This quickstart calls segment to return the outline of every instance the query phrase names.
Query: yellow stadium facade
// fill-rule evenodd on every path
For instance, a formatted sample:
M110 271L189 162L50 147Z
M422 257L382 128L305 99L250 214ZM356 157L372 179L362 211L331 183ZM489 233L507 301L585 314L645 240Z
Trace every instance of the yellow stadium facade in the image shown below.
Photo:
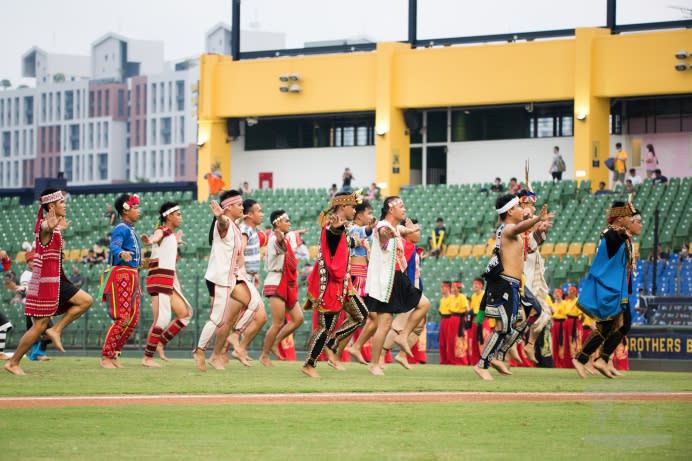
M203 55L200 68L198 189L200 201L208 197L208 188L204 176L213 162L220 162L222 177L236 179L231 172L232 151L228 137L226 119L234 119L362 112L373 111L375 115L374 157L375 180L384 186L384 194L397 193L410 179L410 136L403 114L407 109L456 107L471 107L572 100L574 109L573 141L574 149L573 175L577 179L590 179L593 185L607 179L608 171L602 167L610 148L609 117L612 98L692 94L692 71L676 71L676 52L692 47L692 30L672 30L613 35L605 28L576 28L575 37L510 43L420 48L411 48L407 43L378 43L373 52L271 58L233 61L230 56ZM289 74L300 76L300 92L278 91L279 77Z

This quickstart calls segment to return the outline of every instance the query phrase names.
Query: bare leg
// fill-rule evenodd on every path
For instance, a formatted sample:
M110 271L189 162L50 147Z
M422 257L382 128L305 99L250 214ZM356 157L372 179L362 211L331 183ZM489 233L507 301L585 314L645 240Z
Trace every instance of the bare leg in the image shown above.
M261 364L267 367L271 367L273 366L270 359L269 354L277 339L277 337L283 326L286 313L286 306L284 300L276 296L272 296L269 300L270 309L272 318L272 323L265 335L262 353L259 359Z
M426 296L422 295L418 305L410 314L409 318L404 328L395 339L395 343L398 344L407 355L412 355L410 347L408 344L408 337L426 315L430 307L430 302Z
M93 298L89 294L82 290L79 290L68 302L71 306L57 323L51 328L46 329L45 333L59 351L63 352L65 351L62 345L61 334L65 327L74 321L90 308L93 303Z
M13 356L5 363L4 368L7 372L18 376L25 375L25 372L20 368L19 364L24 355L30 350L47 328L50 321L50 317L34 317L32 326L21 338Z
M372 347L371 364L368 370L373 374L378 376L385 375L379 364L379 360L382 353L384 341L387 334L390 329L393 318L392 319L392 314L386 313L379 313L377 319L377 329L372 342Z
M264 307L264 303L262 303L258 309L252 322L245 331L242 338L237 346L232 353L233 357L239 360L246 366L250 366L247 350L250 344L261 330L264 325L267 321L267 315ZM240 358L236 357L236 353Z
M361 350L364 345L375 333L377 329L377 314L373 312L369 312L365 326L362 328L361 333L355 343L345 349L348 352L355 357L359 363L366 365L369 363L364 358L361 352Z

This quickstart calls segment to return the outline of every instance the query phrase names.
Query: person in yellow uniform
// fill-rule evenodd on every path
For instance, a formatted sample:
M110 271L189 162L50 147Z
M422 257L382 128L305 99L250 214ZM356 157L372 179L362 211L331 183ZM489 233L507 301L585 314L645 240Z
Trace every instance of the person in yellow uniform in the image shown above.
M582 339L582 323L580 318L583 312L576 306L577 300L578 290L576 286L570 285L568 288L568 294L565 303L565 309L566 317L563 330L564 337L563 346L565 349L564 356L569 358L565 363L565 368L574 368L571 358L574 358L581 347Z
M614 170L614 182L619 182L624 184L627 167L628 154L622 148L622 144L619 142L615 144L616 151L615 155Z
M482 327L476 323L476 319L480 310L481 301L484 294L484 282L482 278L475 278L472 284L472 292L467 315L468 320L466 326L467 326L466 333L468 357L468 363L472 364L477 363L480 359L480 346L483 342Z
M567 315L567 307L563 297L563 290L560 288L556 288L553 293L553 299L551 303L553 325L552 328L552 341L553 363L555 368L566 368L566 362L572 359L569 357L565 357L563 344L564 338L564 325Z
M447 350L448 352L447 344L449 341L449 321L451 317L451 307L454 300L451 296L451 281L443 281L441 285L441 297L439 303L440 324L439 331L439 343L440 363L441 365L450 364L451 357L448 357Z
M459 365L468 365L467 348L467 344L465 334L465 319L468 308L468 300L461 290L464 288L460 280L452 283L452 294L453 302L450 309L450 335L454 341L450 343L451 349L451 356L452 364Z

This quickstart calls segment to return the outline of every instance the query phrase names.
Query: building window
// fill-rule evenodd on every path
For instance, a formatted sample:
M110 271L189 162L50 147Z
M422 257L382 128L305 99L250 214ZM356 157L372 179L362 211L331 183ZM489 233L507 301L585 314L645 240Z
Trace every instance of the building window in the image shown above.
M120 88L117 92L117 115L120 116L124 116L125 114L125 91L121 89Z
M178 159L178 170L177 175L183 177L185 176L185 156L186 150L184 149L176 149L176 151Z
M105 153L99 153L97 157L98 167L98 180L108 180L108 155Z
M80 137L79 128L80 128L78 124L71 124L70 127L70 150L75 151L80 150Z
M161 136L160 139L160 144L167 145L171 144L171 117L164 117L160 119Z
M178 111L184 111L185 93L185 81L179 79L176 83L176 107Z
M72 181L73 179L73 157L71 156L65 156L63 160L63 170L65 177L66 181Z
M105 108L104 115L110 115L110 90L106 89L104 93L105 93Z

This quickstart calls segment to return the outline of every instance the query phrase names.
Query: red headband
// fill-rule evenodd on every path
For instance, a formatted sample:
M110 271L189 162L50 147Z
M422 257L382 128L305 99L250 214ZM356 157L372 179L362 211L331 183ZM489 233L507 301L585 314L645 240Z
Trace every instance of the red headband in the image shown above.
M132 194L134 195L131 195L127 202L123 203L123 210L128 211L133 207L140 204L140 200L138 195L136 194Z

